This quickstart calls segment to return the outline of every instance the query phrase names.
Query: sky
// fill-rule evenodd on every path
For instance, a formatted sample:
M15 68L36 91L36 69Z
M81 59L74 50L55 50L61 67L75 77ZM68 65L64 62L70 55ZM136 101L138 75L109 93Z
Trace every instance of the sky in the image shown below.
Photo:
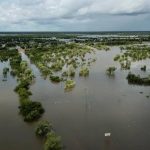
M0 31L150 31L150 0L0 0Z

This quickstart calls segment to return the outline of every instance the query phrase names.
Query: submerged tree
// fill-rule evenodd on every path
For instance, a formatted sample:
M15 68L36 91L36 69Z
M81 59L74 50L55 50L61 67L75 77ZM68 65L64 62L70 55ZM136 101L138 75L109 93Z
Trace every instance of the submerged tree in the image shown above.
M6 68L3 68L3 77L6 78L7 76L8 71L9 73L9 68L8 67L4 67Z
M79 76L84 76L85 77L89 75L89 69L87 67L83 67L80 69Z
M48 121L44 120L45 121L41 121L39 122L35 131L36 135L41 137L45 137L48 133L52 131L52 126Z
M50 132L47 134L46 141L44 146L44 150L62 150L61 138L58 136L53 132Z
M65 83L65 88L66 90L71 89L75 87L75 81L71 80L67 80Z
M110 67L106 70L106 74L110 76L113 76L116 69L116 67Z
M29 100L25 100L24 103L23 103L19 106L20 112L23 116L24 117L24 121L29 121L27 122L32 121L39 119L44 112L44 108L42 106L40 102L33 102Z
M141 85L150 85L150 76L143 78L139 76L141 75L134 75L136 74L129 73L127 77L127 79L130 84Z
M146 71L146 66L145 64L142 68L141 66L141 69L142 71Z
M55 76L51 75L50 78L51 81L54 82L61 82L62 80L63 79L58 76Z

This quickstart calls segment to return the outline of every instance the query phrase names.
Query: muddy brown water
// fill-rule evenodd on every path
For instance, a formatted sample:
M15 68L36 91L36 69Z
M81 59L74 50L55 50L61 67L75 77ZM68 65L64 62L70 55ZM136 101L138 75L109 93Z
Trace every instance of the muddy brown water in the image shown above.
M75 79L76 83L76 86L72 92L64 92L63 83L58 84L54 84L49 81L49 79L44 80L39 71L34 64L30 64L36 77L36 82L30 87L33 94L31 97L32 100L40 101L45 109L45 113L41 119L46 119L52 123L57 134L61 136L64 146L66 150L145 150L150 149L150 145L149 141L150 137L150 98L145 97L150 94L150 87L146 86L135 86L127 84L126 76L129 71L121 71L118 63L113 61L114 56L120 52L119 47L111 47L112 50L107 52L103 51L97 51L96 53L97 61L91 65L89 77L83 78L76 75ZM4 66L9 66L9 62L0 63L0 150L43 150L43 142L34 135L35 123L31 124L25 123L22 118L18 113L18 107L19 103L17 94L13 90L17 84L16 80L9 75L8 74L7 81L2 81L2 70ZM140 67L144 64L149 64L150 60L146 60L132 64L132 71L145 75L149 74L150 68L144 73L140 71ZM105 73L106 68L114 65L118 67L114 78L109 78ZM111 137L104 137L104 133L109 132L111 133ZM28 57L22 54L24 59L29 61ZM143 95L139 93L143 91Z

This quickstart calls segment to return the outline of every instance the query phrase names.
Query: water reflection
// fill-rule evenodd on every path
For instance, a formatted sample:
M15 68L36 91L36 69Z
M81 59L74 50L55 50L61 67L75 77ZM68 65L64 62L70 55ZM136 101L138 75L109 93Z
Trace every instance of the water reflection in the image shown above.
M111 137L105 137L104 142L104 150L111 150L111 149L112 145L111 147L112 142Z

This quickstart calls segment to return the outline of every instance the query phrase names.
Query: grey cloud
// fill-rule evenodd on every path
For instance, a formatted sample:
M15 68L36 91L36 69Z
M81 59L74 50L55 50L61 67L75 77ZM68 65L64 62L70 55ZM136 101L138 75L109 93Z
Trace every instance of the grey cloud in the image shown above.
M20 25L20 27L24 25L31 26L32 29L34 25L35 26L38 27L38 25L40 26L44 25L55 26L64 28L68 26L67 24L69 24L73 26L73 24L82 23L83 27L88 26L94 21L94 22L101 23L101 20L105 20L104 17L111 19L112 18L118 18L115 16L121 16L123 17L128 16L128 20L130 21L130 16L134 16L149 15L150 13L150 1L148 0L135 0L137 1L129 0L122 1L120 0L65 0L11 0L5 0L0 3L0 20L1 24L7 24L6 25L8 26L14 24ZM86 24L89 23L88 25Z

